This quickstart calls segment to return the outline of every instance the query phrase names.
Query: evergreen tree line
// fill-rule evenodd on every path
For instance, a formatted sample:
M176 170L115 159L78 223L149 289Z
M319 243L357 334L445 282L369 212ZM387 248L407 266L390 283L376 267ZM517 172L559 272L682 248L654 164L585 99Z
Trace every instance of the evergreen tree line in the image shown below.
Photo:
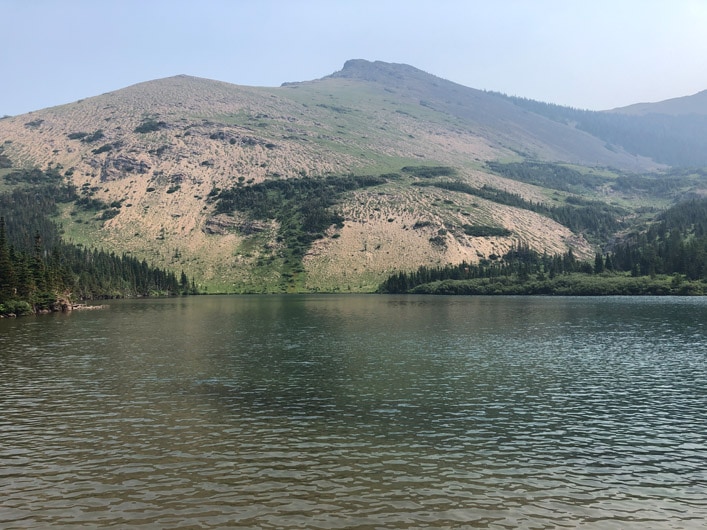
M133 257L84 248L62 243L49 250L44 247L41 236L37 233L32 251L20 250L8 244L4 218L0 216L0 304L7 306L17 306L17 302L25 302L34 311L51 308L60 299L82 300L102 298L145 296L156 293L175 294L189 288L189 284L181 286L174 273L149 266L145 260L141 261Z
M130 256L83 248L63 241L59 229L49 217L57 212L57 202L71 202L78 197L71 186L44 185L36 187L16 189L11 192L0 195L0 313L27 313L54 308L60 298L73 301L99 298L145 296L156 293L172 294L193 290L193 280L191 287L184 277L179 281L173 272L149 266L147 262Z
M425 182L415 182L416 186L432 186L451 191L464 193L482 198L500 204L529 210L548 217L567 227L575 233L584 233L598 241L604 241L610 237L617 231L624 227L621 217L627 213L624 209L598 201L592 201L569 197L567 203L561 206L551 206L526 200L518 194L513 193L486 185L476 188L460 181L439 181Z
M433 267L421 266L416 271L408 272L401 271L390 276L381 284L378 290L383 293L406 293L421 285L448 280L496 279L506 277L516 276L521 280L530 278L531 274L543 273L553 278L559 274L564 274L572 272L592 273L592 267L589 263L578 260L570 249L567 253L554 255L540 254L532 250L526 245L520 243L499 259L495 260L484 259L478 263L472 264L465 261L457 265L450 264L440 267Z
M42 244L46 249L50 249L58 245L61 241L61 234L55 223L51 220L50 215L56 212L56 205L60 203L67 203L72 201L76 194L72 187L58 185L44 184L31 187L22 187L6 193L0 194L0 214L5 218L6 234L9 245L17 249L29 252L33 249L36 235L39 234L42 240Z
M523 244L518 244L499 260L482 260L477 264L464 263L439 267L421 267L412 272L399 272L388 277L379 287L379 292L392 293L406 293L422 285L449 280L464 280L510 278L519 283L555 278L559 275L579 273L598 276L600 282L608 273L627 274L631 277L654 277L658 275L671 275L677 284L683 280L707 282L707 198L686 201L662 213L651 227L642 233L633 234L613 245L611 251L605 253L597 252L593 262L577 260L571 251L556 255L539 254Z
M658 220L644 232L632 234L619 243L615 244L609 255L615 268L624 271L631 271L632 275L680 274L691 280L707 280L707 198L699 198L681 203L667 210L658 216Z

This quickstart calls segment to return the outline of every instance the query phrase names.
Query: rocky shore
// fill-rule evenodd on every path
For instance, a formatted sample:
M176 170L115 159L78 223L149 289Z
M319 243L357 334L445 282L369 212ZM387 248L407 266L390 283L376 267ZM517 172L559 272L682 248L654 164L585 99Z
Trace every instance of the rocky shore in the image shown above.
M58 300L48 308L31 310L31 306L26 304L28 310L24 311L16 312L0 313L0 318L17 318L15 317L35 314L48 314L58 312L65 312L103 309L107 308L107 305L91 305L80 303L75 303L64 300Z

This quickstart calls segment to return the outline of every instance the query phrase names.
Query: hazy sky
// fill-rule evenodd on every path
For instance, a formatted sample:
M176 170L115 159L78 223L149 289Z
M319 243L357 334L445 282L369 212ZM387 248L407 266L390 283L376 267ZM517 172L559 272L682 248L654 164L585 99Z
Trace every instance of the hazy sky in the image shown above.
M340 70L346 60L355 58L405 63L460 84L581 108L602 109L693 94L707 88L707 0L434 0L351 0L0 0L0 115L15 115L104 93L136 83L183 73L244 85L277 86L284 82L315 79Z

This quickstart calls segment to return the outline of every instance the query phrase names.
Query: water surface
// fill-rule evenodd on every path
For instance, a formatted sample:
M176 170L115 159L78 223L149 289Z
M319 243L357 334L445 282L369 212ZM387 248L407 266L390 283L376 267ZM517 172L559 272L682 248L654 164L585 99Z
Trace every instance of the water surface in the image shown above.
M111 302L106 310L0 321L0 525L4 528L88 527L203 528L703 528L707 515L707 298L573 298L350 296L258 296L249 297L209 297Z

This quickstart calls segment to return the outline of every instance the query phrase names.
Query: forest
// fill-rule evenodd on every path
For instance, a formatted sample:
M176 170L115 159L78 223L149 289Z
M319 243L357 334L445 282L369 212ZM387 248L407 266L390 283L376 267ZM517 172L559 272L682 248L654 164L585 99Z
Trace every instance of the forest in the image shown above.
M561 294L568 295L655 294L701 295L707 293L707 197L680 203L662 213L646 231L630 233L613 244L610 251L596 254L593 262L578 261L571 251L562 255L538 254L521 243L497 260L483 260L477 264L464 263L434 268L422 267L412 272L401 271L388 277L379 287L379 292L388 293L474 294Z
M143 260L71 244L62 240L60 229L51 218L60 203L81 203L80 198L73 186L62 185L54 173L32 170L28 176L37 185L30 187L19 187L0 195L0 315L22 315L58 309L64 304L93 299L190 293L195 291L194 281L189 281L183 273L180 278L173 272L153 267ZM17 172L6 176L6 181L22 181L24 177Z

